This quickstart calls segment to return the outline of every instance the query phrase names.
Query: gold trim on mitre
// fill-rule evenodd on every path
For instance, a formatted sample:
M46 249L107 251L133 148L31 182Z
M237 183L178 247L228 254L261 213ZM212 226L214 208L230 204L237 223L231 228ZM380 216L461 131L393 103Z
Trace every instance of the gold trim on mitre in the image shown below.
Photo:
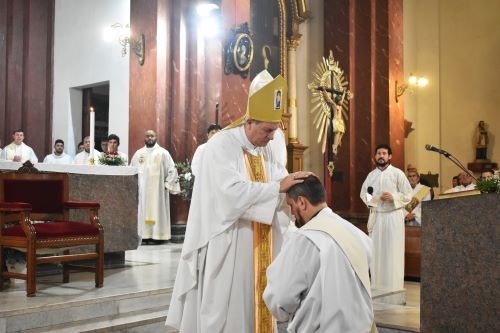
M267 70L264 70L257 75L252 81L250 86L246 114L229 125L225 128L233 128L242 125L246 119L251 119L264 122L280 123L285 109L287 98L288 89L286 80L280 75L273 79Z

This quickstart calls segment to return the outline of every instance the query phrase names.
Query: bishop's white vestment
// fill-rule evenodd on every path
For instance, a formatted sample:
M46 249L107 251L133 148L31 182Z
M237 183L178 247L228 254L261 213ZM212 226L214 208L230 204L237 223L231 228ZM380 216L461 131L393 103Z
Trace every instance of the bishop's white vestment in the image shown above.
M191 167L192 174L196 177L200 174L200 170L202 166L203 155L206 143L199 145L195 151L192 158Z
M289 235L280 253L267 270L267 286L264 293L264 299L266 303L278 322L284 322L288 332L337 332L348 333L369 332L372 326L373 320L372 298L352 267L342 248L329 234L316 230L299 229ZM323 208L308 224L320 219L336 224L352 235L369 264L372 257L372 241L367 235L353 225L336 214L329 208ZM368 281L368 265L366 265L366 275Z
M378 167L369 173L361 188L360 197L370 209L368 224L368 231L373 241L374 253L374 259L370 268L372 288L392 291L403 289L404 285L404 264L405 242L405 229L404 220L405 212L404 207L411 201L412 195L412 188L405 174L399 169L390 165L385 169L381 171ZM379 199L383 191L393 194L393 202L378 200L375 205L371 204L367 198L368 191L368 187L372 187L373 191L373 197Z
M254 147L247 138L243 126L221 131L207 142L203 156L203 166L195 183L187 225L186 235L166 323L182 332L217 333L254 333L253 234L251 221L258 221L272 226L274 255L276 255L283 241L283 235L288 228L290 220L289 209L284 199L284 195L279 193L280 182L288 173L278 162L268 147ZM268 183L250 182L245 164L243 148L251 154L263 153Z
M138 167L139 189L138 222L138 230L139 236L143 239L166 240L171 238L170 222L169 193L176 194L180 192L177 170L174 162L168 151L157 144L150 148L146 147L141 148L134 154L130 165Z
M6 146L3 151L0 152L0 159L8 160L13 162L14 156L21 156L21 164L29 160L30 162L34 164L38 162L38 159L32 148L28 146L23 142L19 145L17 145L13 142Z

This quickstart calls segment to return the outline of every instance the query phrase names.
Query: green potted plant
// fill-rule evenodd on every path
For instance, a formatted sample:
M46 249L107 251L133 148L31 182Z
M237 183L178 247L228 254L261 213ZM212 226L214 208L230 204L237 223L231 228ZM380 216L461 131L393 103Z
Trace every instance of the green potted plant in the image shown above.
M476 184L476 188L482 193L500 193L500 176L496 175L494 175L494 176L488 179L482 179L478 180Z

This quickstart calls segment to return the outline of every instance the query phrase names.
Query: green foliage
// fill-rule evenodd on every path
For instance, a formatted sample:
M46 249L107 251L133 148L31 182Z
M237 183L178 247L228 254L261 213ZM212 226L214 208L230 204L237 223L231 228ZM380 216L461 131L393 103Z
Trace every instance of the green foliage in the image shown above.
M500 176L496 175L489 179L482 179L477 181L476 186L479 191L483 193L500 193Z
M126 166L126 162L123 158L116 154L102 154L99 158L99 162L101 165L116 166Z
M191 170L191 161L187 158L186 161L177 163L175 165L177 169L179 178L178 179L180 186L181 190L180 195L182 199L189 201L191 200L194 182L194 177Z

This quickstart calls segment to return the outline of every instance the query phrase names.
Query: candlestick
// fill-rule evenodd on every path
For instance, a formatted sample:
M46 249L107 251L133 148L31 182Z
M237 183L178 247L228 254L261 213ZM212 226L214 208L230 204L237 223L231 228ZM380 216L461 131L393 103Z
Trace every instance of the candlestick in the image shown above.
M95 137L95 115L94 108L90 106L89 112L90 110L90 148L89 163L90 165L94 165L94 151L95 141L94 143Z

